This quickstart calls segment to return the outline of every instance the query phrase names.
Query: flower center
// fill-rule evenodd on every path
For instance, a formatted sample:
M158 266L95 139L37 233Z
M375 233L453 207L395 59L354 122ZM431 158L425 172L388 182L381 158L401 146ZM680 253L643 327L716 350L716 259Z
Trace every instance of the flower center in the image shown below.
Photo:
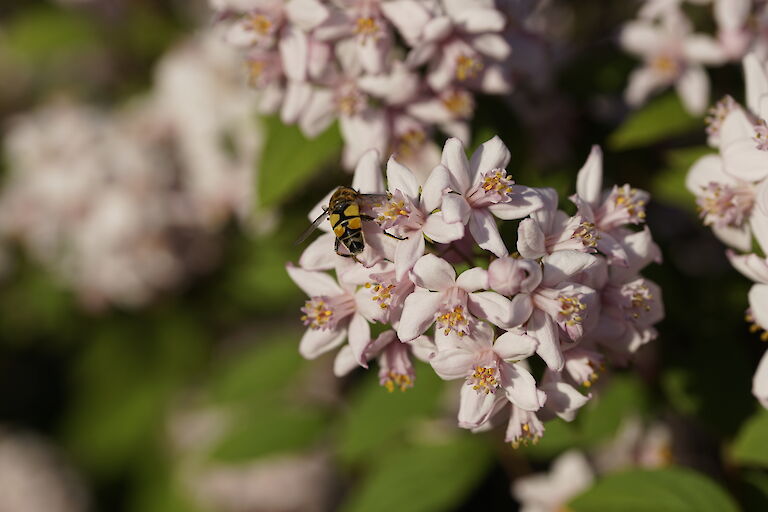
M585 310L587 306L581 302L579 296L569 296L559 295L558 299L560 306L558 314L560 316L559 321L564 321L566 325L573 326L581 323L584 320L580 313Z
M574 232L573 237L579 239L586 248L595 248L597 245L600 238L599 233L594 223L585 221L580 223Z
M475 58L463 54L456 57L456 66L455 75L458 80L461 81L477 77L484 67L482 62Z
M349 116L353 116L360 112L365 106L365 96L353 87L347 87L345 91L338 95L337 100L337 109L344 115Z
M466 118L470 117L474 109L474 103L472 95L464 90L456 90L456 89L444 94L441 98L441 102L447 110L457 118Z
M382 385L391 393L396 389L398 389L402 392L406 391L409 388L413 388L413 379L409 375L398 373L393 371L389 371L385 380L384 380Z
M377 302L382 309L387 309L390 305L392 298L392 291L396 286L393 284L386 284L374 282L366 282L363 287L371 290L372 295L371 299L375 302Z
M531 444L536 444L540 440L544 433L544 426L534 412L525 411L513 405L513 409L507 433L507 440L514 449Z
M760 119L758 123L754 127L755 134L753 138L756 144L756 149L763 151L768 151L768 127L764 119Z
M752 191L746 187L733 187L729 185L715 182L710 182L706 187L702 187L702 193L697 197L696 202L705 225L729 226L738 227L742 225L752 208L754 200Z
M272 22L268 18L262 14L251 14L248 20L248 27L255 32L261 36L265 36L269 34L273 26Z
M300 309L304 313L301 317L303 324L313 329L321 330L329 328L329 324L333 316L334 311L326 301L324 297L313 297L305 302L304 307Z
M495 392L499 385L499 373L497 368L493 367L488 367L476 366L472 375L467 378L467 383L471 385L473 389L479 393L489 394Z
M376 20L372 17L361 17L356 20L354 32L365 40L377 37L380 31L380 28Z
M457 305L452 309L447 311L439 315L436 319L437 327L443 330L443 335L448 335L452 330L456 332L459 337L469 334L469 318L465 314L463 305Z
M715 137L719 136L720 131L722 124L727 116L736 106L736 104L732 97L726 95L712 107L709 109L707 117L705 119L707 134L711 137Z
M512 186L515 182L508 178L504 169L495 169L484 177L481 187L487 192L494 192L502 194L507 194L512 192Z
M426 140L426 136L423 130L416 129L410 129L399 135L393 145L393 151L396 155L406 157L412 155L420 148L421 148Z
M353 297L345 295L331 297L325 296L315 296L306 301L304 307L300 308L302 312L301 321L311 329L322 330L333 329L343 319L352 314L355 310L355 302Z
M667 77L674 77L678 75L680 67L678 61L666 55L661 55L654 58L651 62L651 67L658 73Z

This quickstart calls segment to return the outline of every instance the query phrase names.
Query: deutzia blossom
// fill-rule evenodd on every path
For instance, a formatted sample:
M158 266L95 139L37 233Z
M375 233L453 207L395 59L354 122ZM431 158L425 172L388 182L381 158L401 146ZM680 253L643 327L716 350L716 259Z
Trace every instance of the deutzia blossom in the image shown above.
M548 473L536 474L520 478L513 483L512 490L513 494L521 503L521 512L554 512L565 507L569 500L591 486L594 479L594 472L583 454L574 450L560 455L553 463Z
M660 289L640 275L641 268L660 257L647 228L638 232L634 226L643 223L647 194L626 186L603 191L600 152L596 147L579 175L578 195L573 197L581 212L572 217L559 210L557 193L551 189L535 190L512 182L505 169L511 155L496 136L480 146L469 160L457 138L447 141L440 161L427 175L422 187L414 173L397 159L389 158L385 183L379 170L377 150L368 151L358 164L352 185L361 192L376 192L379 197L361 219L366 247L358 261L335 254L332 233L323 234L304 251L298 267L288 266L289 274L313 297L305 304L304 322L310 326L299 349L308 358L349 341L337 354L333 372L340 377L376 358L379 364L379 383L388 390L412 388L416 378L412 357L426 360L441 378L465 380L458 397L458 426L478 432L493 428L501 417L508 418L506 439L513 447L536 441L545 433L545 422L557 417L570 422L593 395L583 393L612 360L623 364L646 342L656 336L653 325L663 317ZM521 219L515 242L523 255L508 255L499 231L499 223ZM536 352L548 367L532 371L524 361ZM387 328L371 340L369 322L380 322ZM298 281L310 276L319 283L316 290ZM312 221L321 213L327 197L309 214ZM334 269L338 282L327 271Z
M657 20L640 19L628 23L624 28L621 35L621 43L624 49L642 58L644 62L643 66L632 73L625 95L627 102L634 106L641 104L655 91L674 84L686 109L693 114L703 113L706 108L709 96L709 81L702 65L718 65L726 62L726 55L715 39L705 35L692 33L692 25L680 9L664 9Z

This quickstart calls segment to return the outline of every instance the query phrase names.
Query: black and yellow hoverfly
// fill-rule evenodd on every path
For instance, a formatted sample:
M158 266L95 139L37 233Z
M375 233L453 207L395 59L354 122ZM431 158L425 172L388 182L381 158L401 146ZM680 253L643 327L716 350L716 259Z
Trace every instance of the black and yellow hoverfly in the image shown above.
M385 194L363 194L350 187L340 186L331 196L328 205L296 242L298 244L302 243L327 217L330 222L333 232L336 238L334 248L340 256L356 258L365 249L365 243L362 228L363 221L373 220L373 218L360 212L363 206L372 206L385 202L389 197ZM341 245L347 250L348 254L340 252ZM384 232L389 236L400 239L389 233Z

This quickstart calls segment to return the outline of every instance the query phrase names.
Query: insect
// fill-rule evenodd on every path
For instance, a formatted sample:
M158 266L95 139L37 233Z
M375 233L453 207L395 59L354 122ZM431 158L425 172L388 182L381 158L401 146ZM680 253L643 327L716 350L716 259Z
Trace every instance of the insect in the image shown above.
M361 213L361 207L368 205L375 205L377 201L382 202L388 199L387 194L362 194L350 187L340 186L330 198L328 206L323 208L323 213L315 219L311 225L295 243L300 244L328 217L334 234L336 238L334 248L337 254L357 260L357 255L363 252L365 245L361 222L373 220L373 217ZM341 245L348 250L348 254L340 252ZM403 239L385 231L386 235L398 239Z

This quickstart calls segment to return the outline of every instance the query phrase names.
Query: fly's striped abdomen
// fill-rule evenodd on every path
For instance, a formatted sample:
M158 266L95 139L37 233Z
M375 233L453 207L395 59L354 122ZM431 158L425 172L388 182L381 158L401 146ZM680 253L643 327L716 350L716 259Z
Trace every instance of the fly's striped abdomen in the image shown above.
M364 250L364 240L362 232L362 221L358 204L354 202L339 202L331 209L329 218L333 231L339 242L345 246L353 256L360 253Z

